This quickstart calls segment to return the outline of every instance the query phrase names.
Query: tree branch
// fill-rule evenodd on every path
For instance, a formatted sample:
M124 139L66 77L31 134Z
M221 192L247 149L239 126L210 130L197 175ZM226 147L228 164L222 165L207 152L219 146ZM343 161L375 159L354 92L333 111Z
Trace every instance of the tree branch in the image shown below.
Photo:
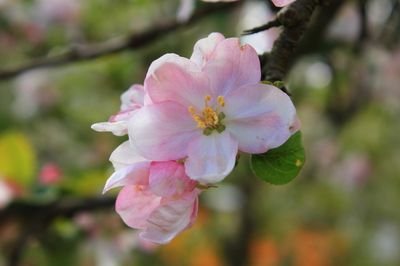
M284 27L283 30L274 44L271 53L263 55L265 63L263 67L263 78L270 81L282 80L288 71L290 66L291 61L300 40L305 33L310 20L317 6L323 4L329 4L330 0L297 0L285 8L282 9L278 14L278 19ZM331 0L335 1L339 0Z
M28 221L31 217L43 215L47 217L47 219L53 219L57 217L70 217L80 212L85 211L103 209L112 207L115 201L115 197L94 197L92 198L78 198L62 199L54 201L44 204L35 204L31 202L23 201L14 201L4 209L0 211L0 221L4 221L11 218L27 219Z
M72 47L65 52L59 55L38 59L19 66L7 69L0 69L0 79L9 79L29 70L46 67L53 67L81 61L85 60L89 60L108 55L113 54L127 50L143 47L154 41L163 37L176 30L187 27L200 20L210 15L223 11L231 9L239 5L241 3L226 3L224 4L210 4L203 8L196 11L189 20L185 22L169 21L142 32L136 33L120 38L114 39L97 44L89 45L77 45Z

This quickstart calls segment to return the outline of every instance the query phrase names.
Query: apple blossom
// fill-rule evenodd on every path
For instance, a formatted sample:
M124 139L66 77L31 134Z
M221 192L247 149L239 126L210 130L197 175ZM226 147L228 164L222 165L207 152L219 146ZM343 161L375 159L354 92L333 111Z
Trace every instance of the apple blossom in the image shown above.
M184 167L181 163L173 161L153 162L147 160L141 157L128 141L120 145L112 154L110 159L114 166L115 170L114 174L107 180L104 190L105 192L114 187L123 186L122 190L119 193L116 202L116 210L126 224L131 227L141 230L139 236L146 240L161 244L166 243L173 239L176 235L191 225L194 221L197 215L198 196L200 192L196 187L197 183L186 176Z
M121 95L121 102L120 111L116 114L110 117L108 122L104 122L96 123L92 125L92 129L101 132L111 132L117 136L127 135L127 122L130 118L134 111L142 107L144 103L145 93L142 85L134 84L126 91Z
M220 181L231 172L235 164L237 152L256 153L263 153L270 149L282 145L298 128L295 109L289 97L278 88L260 82L261 72L258 56L254 49L248 45L241 46L238 38L225 39L220 33L214 33L197 42L190 60L174 54L167 54L153 62L149 68L144 84L145 91L152 102L133 113L128 123L128 131L131 143L141 155L150 160L158 161L181 160L185 162L186 173L191 179L206 183L214 183Z

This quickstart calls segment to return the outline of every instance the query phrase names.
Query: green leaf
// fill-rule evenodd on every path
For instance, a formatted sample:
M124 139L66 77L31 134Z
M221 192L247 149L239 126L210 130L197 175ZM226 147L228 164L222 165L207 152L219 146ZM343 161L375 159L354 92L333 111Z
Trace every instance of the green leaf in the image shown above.
M305 162L305 153L301 139L301 133L297 132L289 138L289 140L278 148L272 149L263 154L256 154L251 156L251 168L255 175L265 181L275 185L285 184L293 180L297 176Z

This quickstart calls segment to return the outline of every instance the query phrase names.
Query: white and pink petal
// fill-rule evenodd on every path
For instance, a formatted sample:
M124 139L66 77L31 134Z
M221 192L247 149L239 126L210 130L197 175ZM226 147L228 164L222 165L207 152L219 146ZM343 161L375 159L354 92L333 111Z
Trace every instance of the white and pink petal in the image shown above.
M236 157L238 149L238 142L230 134L226 129L223 133L217 133L215 130L210 136L202 135L190 142L188 150L188 157L185 162L186 174L192 179L202 183L215 183L224 179L233 169L236 161Z
M117 136L121 136L126 135L128 131L127 128L127 122L125 121L117 121L115 122L102 122L96 123L91 126L92 129L98 132L110 132L113 134Z
M157 195L164 197L178 196L183 194L189 192L193 191L197 183L187 177L183 164L172 161L165 162L152 162L150 170L149 179L149 185L152 192Z
M292 102L288 96L276 87L263 84L252 84L254 85L244 86L237 90L231 92L226 97L226 105L224 109L226 116L225 120L227 129L239 143L239 150L250 153L262 153L267 151L268 149L277 147L281 145L291 136L296 120L296 111Z
M135 146L131 145L129 141L125 141L116 148L112 153L109 160L111 161L116 171L117 170L118 170L139 162L145 162L149 161L142 156L141 156Z
M104 193L113 188L130 185L137 185L148 186L149 182L149 177L150 161L144 162L138 162L120 169L114 172L109 178L106 182L103 192Z
M197 209L197 193L193 192L184 197L177 200L166 200L160 204L161 206L152 212L148 219L148 224L145 230L139 234L141 238L160 244L164 244L169 242L179 233L190 226L197 213L193 214Z
M116 202L116 211L121 217L124 222L130 227L137 229L143 229L147 228L148 224L148 220L150 216L160 205L161 201L161 197L155 195L143 186L131 186L127 185L119 193Z
M185 106L169 101L146 106L137 111L129 122L128 130L132 145L138 149L141 155L150 160L155 161L177 160L186 157L187 153L187 148L192 139L202 133L196 127L196 125Z
M225 37L220 33L215 32L210 34L205 38L198 40L194 46L193 52L190 59L192 61L202 68L203 68L205 64L206 64L213 53L218 44L224 40L225 40Z
M209 81L206 75L198 69L196 71L192 70L194 63L187 59L181 59L179 61L186 60L186 64L181 64L174 62L165 62L157 66L152 72L152 74L147 76L145 82L145 89L154 104L165 101L173 101L181 104L186 107L193 106L199 108L204 107L204 96L211 94Z
M132 109L133 106L137 108L139 108L144 105L144 98L145 94L144 90L144 86L139 84L134 84L126 91L121 95L121 108L120 106L121 111L129 109Z
M261 70L260 63L256 50L249 45L241 45L238 38L230 38L224 40L218 44L213 53L210 55L206 65L204 66L203 71L206 73L210 80L210 85L214 96L225 96L231 90L239 88L241 86L248 84L253 84L259 82L261 78Z

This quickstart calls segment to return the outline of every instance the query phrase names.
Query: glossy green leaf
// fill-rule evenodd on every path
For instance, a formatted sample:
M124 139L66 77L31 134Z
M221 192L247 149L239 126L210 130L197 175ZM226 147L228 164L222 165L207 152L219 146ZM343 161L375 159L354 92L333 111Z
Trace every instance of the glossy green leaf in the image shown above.
M275 185L285 184L293 180L297 176L305 162L305 152L303 146L302 147L301 133L297 132L285 143L279 147L271 150L263 154L256 154L251 156L251 168L255 175L265 181Z

